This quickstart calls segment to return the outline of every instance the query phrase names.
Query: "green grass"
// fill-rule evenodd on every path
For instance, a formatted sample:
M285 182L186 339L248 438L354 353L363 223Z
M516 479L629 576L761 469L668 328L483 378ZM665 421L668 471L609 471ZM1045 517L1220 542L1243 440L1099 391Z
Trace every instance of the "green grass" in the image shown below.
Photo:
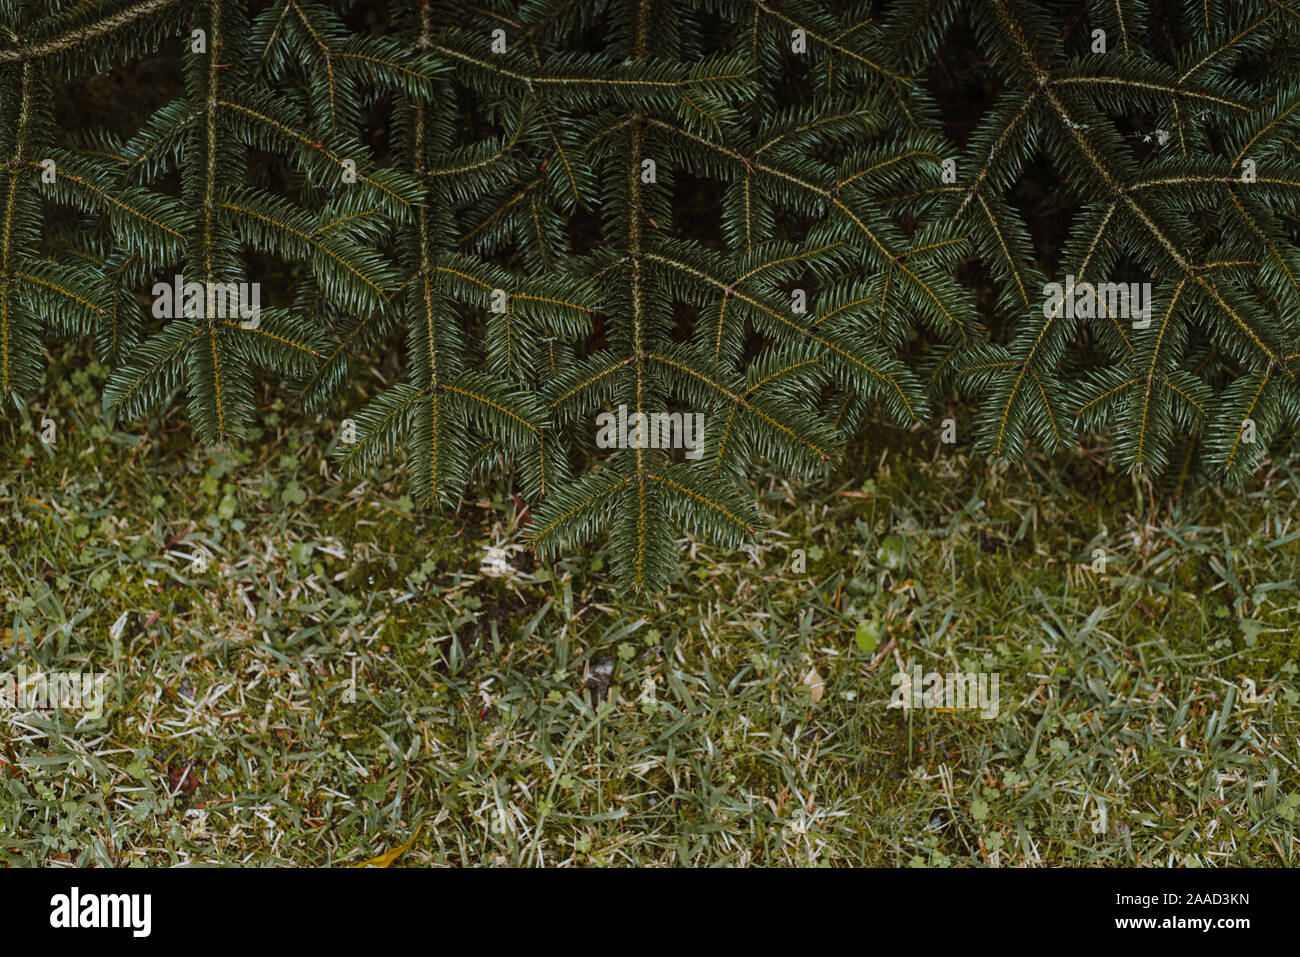
M1300 738L1297 476L1280 461L1241 497L1210 490L1182 502L1103 468L1091 449L1067 460L993 468L928 432L874 431L820 487L765 483L762 503L773 523L749 548L729 554L689 542L670 594L640 601L610 588L600 553L534 568L508 488L438 517L414 510L395 472L359 485L323 463L336 428L267 405L266 430L234 453L196 451L178 413L141 436L106 425L96 404L103 370L72 373L26 424L11 415L0 427L0 667L111 673L103 718L68 712L0 713L0 859L11 864L158 865L181 863L345 865L365 861L417 837L400 865L498 864L1087 865L1296 865ZM1001 714L888 708L893 672L916 663L929 670L1000 672ZM864 652L854 640L859 622L881 625L880 645ZM43 416L59 429L52 450L37 439ZM490 546L504 563L496 575L480 571ZM902 540L901 561L880 547L888 535ZM606 694L592 668L613 664ZM793 549L806 550L807 572L793 571ZM1105 574L1091 571L1094 548L1107 555Z

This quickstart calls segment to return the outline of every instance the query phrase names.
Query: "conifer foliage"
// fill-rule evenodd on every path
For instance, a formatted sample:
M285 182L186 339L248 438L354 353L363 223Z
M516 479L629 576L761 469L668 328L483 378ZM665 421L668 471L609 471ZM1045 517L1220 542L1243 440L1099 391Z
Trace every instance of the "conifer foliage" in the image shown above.
M960 394L974 403L975 448L995 459L1069 448L1084 435L1109 434L1118 464L1181 482L1194 469L1241 484L1300 417L1300 9L1282 0L1057 3L1020 0L901 0L884 4L803 0L540 0L363 4L301 0L104 0L100 2L0 2L0 390L21 405L38 393L47 342L85 336L112 371L104 404L125 422L156 416L181 398L202 442L238 442L255 418L257 377L279 383L308 411L346 419L334 454L357 475L400 453L421 503L454 507L474 481L512 481L533 509L528 534L546 556L607 536L620 580L635 589L664 587L683 531L733 548L760 526L749 477L756 463L812 479L869 420L927 427ZM137 130L55 123L58 101L87 77L147 58L175 65L176 86ZM402 378L354 407L355 364L396 343L405 357ZM218 307L211 292L261 287L254 316ZM703 423L690 448L672 440L690 420ZM1126 295L1148 283L1147 313Z

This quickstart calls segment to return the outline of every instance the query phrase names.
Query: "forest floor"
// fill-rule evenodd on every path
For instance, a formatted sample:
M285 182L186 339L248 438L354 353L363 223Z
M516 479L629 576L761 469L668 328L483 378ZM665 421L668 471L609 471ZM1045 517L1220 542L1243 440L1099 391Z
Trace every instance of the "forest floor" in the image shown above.
M931 433L876 429L820 487L761 483L770 528L735 554L685 542L670 593L642 600L612 588L601 552L534 566L510 491L486 495L441 518L415 509L395 467L373 482L339 479L324 457L335 427L269 404L262 431L232 453L194 450L180 411L150 429L107 426L97 404L103 369L70 370L37 419L0 422L0 672L106 674L102 708L0 712L0 863L49 865L380 864L1204 865L1300 863L1300 643L1300 477L1278 461L1241 496L1210 489L1180 501L1104 467L1098 451L998 468ZM891 708L896 673L997 675L997 709ZM42 417L56 424L54 445L41 442Z

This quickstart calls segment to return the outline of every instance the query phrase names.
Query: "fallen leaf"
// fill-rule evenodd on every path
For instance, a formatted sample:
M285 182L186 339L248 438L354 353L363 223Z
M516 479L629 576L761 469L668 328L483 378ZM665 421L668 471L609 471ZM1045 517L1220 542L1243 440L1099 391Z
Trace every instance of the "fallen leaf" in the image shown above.
M822 698L824 694L824 680L814 666L803 678L803 683L809 687L811 699L814 703L819 702Z
M422 828L422 821L410 839L398 847L370 860L354 865L353 868L364 868L368 867L387 868L406 852L414 843Z
M168 768L167 776L169 792L174 796L182 795L187 797L193 794L199 783L195 770L197 763L195 758L171 763Z

